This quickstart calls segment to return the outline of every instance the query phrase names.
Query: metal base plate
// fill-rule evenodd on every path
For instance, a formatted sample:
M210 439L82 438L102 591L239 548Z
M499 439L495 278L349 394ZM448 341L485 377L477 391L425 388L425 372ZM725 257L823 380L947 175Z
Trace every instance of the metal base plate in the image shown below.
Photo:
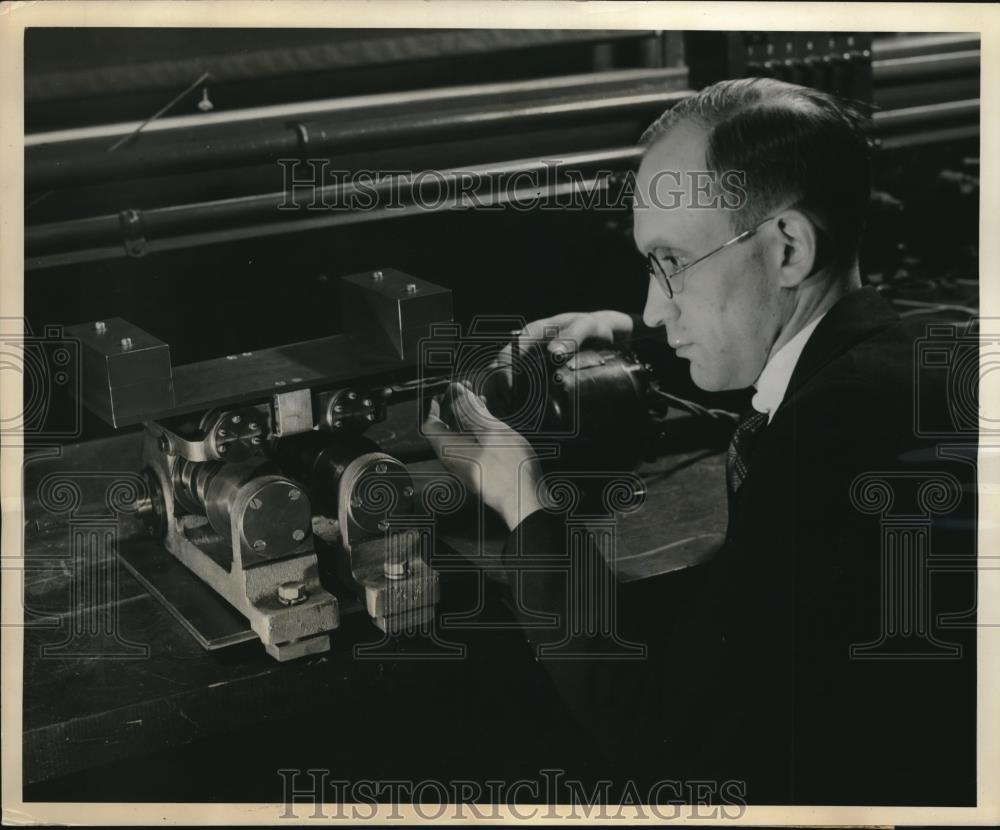
M138 540L122 544L119 553L121 561L133 576L155 597L159 600L205 649L214 650L244 642L259 639L250 627L248 621L167 551L162 545L151 540Z

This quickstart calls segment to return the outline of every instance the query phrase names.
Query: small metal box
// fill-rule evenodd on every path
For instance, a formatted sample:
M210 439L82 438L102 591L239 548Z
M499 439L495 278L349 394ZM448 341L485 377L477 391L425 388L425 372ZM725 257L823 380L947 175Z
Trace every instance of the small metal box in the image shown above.
M418 341L430 334L432 324L452 321L453 317L452 294L450 290L391 268L386 268L343 277L341 284L345 332L380 351L387 352L407 361L415 361L419 358Z
M81 353L81 389L84 404L98 416L117 427L137 413L169 408L174 405L174 390L169 346L136 326L120 318L111 318L101 321L68 327L65 334L79 340Z

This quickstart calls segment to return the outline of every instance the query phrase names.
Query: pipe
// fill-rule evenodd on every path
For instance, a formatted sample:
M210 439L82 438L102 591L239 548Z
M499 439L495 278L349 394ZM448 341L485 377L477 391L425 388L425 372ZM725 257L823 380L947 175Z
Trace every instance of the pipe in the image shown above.
M268 224L285 225L300 221L303 211L313 219L318 212L334 214L334 206L321 210L278 209L289 202L289 194L284 191L206 202L157 208L139 212L145 237L156 238L197 229L202 232L238 223L269 220ZM383 197L395 187L400 202L427 209L424 205L414 205L421 188L444 185L456 186L469 177L480 183L480 188L505 177L510 181L526 173L542 178L552 167L539 158L441 170L433 180L427 179L416 184L399 176L381 180L372 185L375 195ZM113 214L30 226L25 229L25 252L29 257L42 252L82 245L121 244L123 237L121 216ZM636 161L641 153L638 147L625 147L570 155L560 159L560 168L581 171L623 169ZM300 198L299 203L333 206L347 204L356 188L352 184L305 189L308 198ZM456 206L452 200L442 205L439 210ZM278 223L273 223L274 217L283 217ZM345 215L342 209L336 211L337 215Z
M633 94L592 100L552 102L512 107L508 105L471 111L410 115L391 122L380 119L345 124L341 122L294 125L255 136L183 142L159 147L134 147L127 152L87 154L55 159L26 158L25 179L33 189L53 189L70 185L120 178L161 175L264 163L280 158L323 157L358 149L377 149L408 143L460 139L487 132L492 134L569 124L590 119L620 117L666 107L691 94L686 90Z
M565 93L579 96L588 93L607 92L610 87L629 87L632 91L645 86L657 86L662 89L687 87L687 68L629 69L508 82L502 82L343 97L161 118L148 125L143 131L144 135L195 130L245 124L257 126L266 121L314 120L323 116L356 117L361 111L434 105L439 103L473 105L480 101L524 98L541 93ZM110 143L135 131L142 121L132 121L29 134L25 138L25 148L31 148L100 140Z

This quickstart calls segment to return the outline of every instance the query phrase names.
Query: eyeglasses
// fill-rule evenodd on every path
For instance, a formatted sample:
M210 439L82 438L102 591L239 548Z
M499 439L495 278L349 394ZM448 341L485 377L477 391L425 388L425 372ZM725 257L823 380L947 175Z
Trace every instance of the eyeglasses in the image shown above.
M660 262L651 250L647 255L648 273L666 294L669 299L673 299L674 293L671 281L682 273L729 247L740 243L751 237L755 233L767 222L778 217L769 216L753 227L737 235L711 251L689 263L675 269L668 275Z

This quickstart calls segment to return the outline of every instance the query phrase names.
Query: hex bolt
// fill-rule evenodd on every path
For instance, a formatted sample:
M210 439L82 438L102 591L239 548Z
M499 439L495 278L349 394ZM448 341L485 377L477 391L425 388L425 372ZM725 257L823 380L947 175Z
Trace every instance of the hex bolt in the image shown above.
M382 281L385 276L381 270L373 271L372 278L375 281Z
M306 591L304 582L296 580L282 583L277 587L277 595L279 602L285 605L292 605L300 603L307 599L308 595Z
M265 549L267 545L266 540L258 539L253 542L253 548L257 551L261 551Z
M387 465L383 462L376 463L375 469L376 473L382 474L386 473L388 469Z
M255 497L250 500L249 505L250 508L256 510L260 509L262 506L262 502L259 498Z
M411 486L407 486L403 488L403 495L406 497L410 497L414 495L414 488Z
M301 529L297 529L292 532L292 537L294 541L298 542L302 541L305 537L305 531Z
M301 497L302 493L298 488L292 488L288 490L288 496L289 500L296 501Z
M405 290L407 294L413 294L417 293L417 287L415 283L409 283L405 285Z
M125 337L121 339L120 343L122 350L130 350L133 345L133 339L129 337Z
M242 419L242 417L238 414L234 414L231 418L231 423L236 424L237 424L241 423Z
M107 328L105 321L98 321L94 323L94 328L97 334L101 335L105 333Z

